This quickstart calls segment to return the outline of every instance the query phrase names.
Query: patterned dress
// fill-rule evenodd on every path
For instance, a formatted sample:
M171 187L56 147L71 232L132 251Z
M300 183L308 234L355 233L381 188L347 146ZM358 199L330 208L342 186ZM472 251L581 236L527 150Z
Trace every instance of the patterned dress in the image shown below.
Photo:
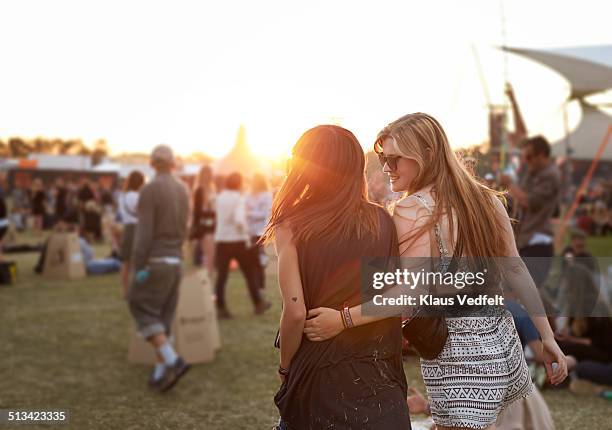
M532 393L532 384L520 341L511 313L503 307L489 307L476 316L447 317L448 337L442 352L435 360L421 359L421 370L429 399L432 417L436 425L473 429L484 429L495 423L500 412L513 402ZM394 216L401 218L403 224L408 223L408 230L427 223L435 203L428 188L398 202L394 210ZM443 217L441 223L435 227L442 263L449 254L442 237L449 237L448 220ZM410 254L423 256L431 253L428 234L418 240L410 246Z

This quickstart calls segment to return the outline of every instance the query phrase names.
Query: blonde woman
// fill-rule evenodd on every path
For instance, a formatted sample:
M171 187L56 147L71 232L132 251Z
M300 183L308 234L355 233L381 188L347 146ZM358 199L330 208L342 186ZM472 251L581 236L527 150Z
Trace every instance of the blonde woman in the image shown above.
M396 205L393 215L402 257L438 257L437 250L458 257L504 257L498 268L505 282L528 307L531 317L542 339L545 364L553 384L559 384L567 375L566 359L556 342L543 310L542 304L534 284L525 266L519 258L509 218L498 193L477 182L456 158L438 121L426 114L416 113L407 115L391 123L379 133L375 146L385 173L389 175L392 191L407 193ZM447 317L448 338L441 353L433 360L421 359L421 367L429 399L432 416L439 430L456 429L494 429L498 414L509 405L531 393L532 386L518 335L510 313L501 307L482 317L467 316ZM344 331L340 311L324 308L309 310L304 332L311 341L323 341ZM353 323L358 326L379 320L383 315L364 315L361 305L350 308ZM437 229L443 246L435 244L437 236L430 233Z

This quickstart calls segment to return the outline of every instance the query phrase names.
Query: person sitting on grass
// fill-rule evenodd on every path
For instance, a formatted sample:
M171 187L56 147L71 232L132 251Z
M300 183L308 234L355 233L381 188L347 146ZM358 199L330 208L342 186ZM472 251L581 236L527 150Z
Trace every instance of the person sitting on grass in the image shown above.
M573 393L581 395L593 395L608 397L612 395L612 362L604 363L588 360L579 362L572 356L567 356L568 367L572 380L570 384L570 389Z
M117 259L112 257L102 258L96 259L93 247L90 245L82 231L79 240L79 244L85 267L88 275L98 275L119 272L122 266L121 262Z

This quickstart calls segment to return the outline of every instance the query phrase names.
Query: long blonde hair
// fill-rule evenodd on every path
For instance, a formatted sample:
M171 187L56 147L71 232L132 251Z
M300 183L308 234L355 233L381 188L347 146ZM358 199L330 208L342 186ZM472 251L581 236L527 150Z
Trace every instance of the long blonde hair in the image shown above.
M429 185L433 185L433 191L436 196L436 203L431 222L416 231L410 232L406 238L400 238L400 242L409 244L432 228L444 214L448 216L451 237L457 237L454 254L460 257L499 257L505 255L508 243L500 232L494 198L503 198L502 194L480 183L468 172L452 150L442 127L436 119L426 113L412 113L395 120L379 132L374 148L377 153L382 152L382 144L385 139L392 138L399 154L415 160L420 169L407 192L411 194ZM458 221L456 226L453 220L453 213Z

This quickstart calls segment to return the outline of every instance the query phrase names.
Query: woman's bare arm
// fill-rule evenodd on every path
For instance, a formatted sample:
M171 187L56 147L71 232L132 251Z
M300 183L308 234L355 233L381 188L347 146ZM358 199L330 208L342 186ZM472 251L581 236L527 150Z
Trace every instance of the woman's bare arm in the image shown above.
M278 258L278 276L283 306L280 324L280 366L285 369L289 369L291 362L301 343L306 313L302 284L300 279L297 252L291 230L288 226L281 226L275 230L275 239Z
M554 337L554 333L548 321L542 300L533 280L525 264L518 253L509 217L501 201L495 200L499 223L508 245L506 255L500 259L500 266L503 273L504 286L510 288L512 292L521 302L526 309L542 340L544 364L552 383L556 385L564 380L567 375L567 365L565 356L559 347ZM557 367L553 369L553 362Z

